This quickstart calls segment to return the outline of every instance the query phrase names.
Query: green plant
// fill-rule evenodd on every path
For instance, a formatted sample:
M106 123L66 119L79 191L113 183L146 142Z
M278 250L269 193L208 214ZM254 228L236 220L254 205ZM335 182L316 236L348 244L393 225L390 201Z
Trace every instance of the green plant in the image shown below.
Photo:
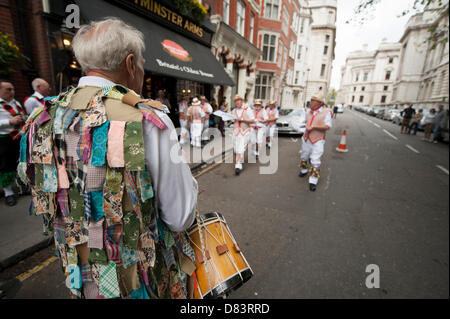
M24 57L21 53L19 47L11 41L9 35L6 33L0 32L0 77L8 77L14 68L20 64L23 61Z
M192 17L195 22L200 22L204 19L207 14L207 11L205 7L200 3L196 0L170 0L167 2L170 2L178 12L184 15Z

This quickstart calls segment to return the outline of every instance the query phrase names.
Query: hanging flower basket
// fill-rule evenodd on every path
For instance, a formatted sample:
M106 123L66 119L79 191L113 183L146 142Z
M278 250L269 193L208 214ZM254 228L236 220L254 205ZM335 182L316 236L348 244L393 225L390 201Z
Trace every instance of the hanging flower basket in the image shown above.
M19 47L11 41L8 34L0 32L0 77L9 77L10 73L13 71L15 67L20 66L21 62L24 60L24 56L20 52Z
M180 13L193 19L195 22L200 23L203 21L207 14L206 8L197 0L166 0L165 2L169 3Z

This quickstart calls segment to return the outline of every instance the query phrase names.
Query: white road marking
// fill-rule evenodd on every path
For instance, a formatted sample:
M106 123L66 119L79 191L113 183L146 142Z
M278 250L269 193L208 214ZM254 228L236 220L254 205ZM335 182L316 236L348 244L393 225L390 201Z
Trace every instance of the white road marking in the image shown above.
M407 149L408 148L412 151L418 154L420 154L420 152L416 149L408 144L406 144Z
M371 123L374 125L379 128L381 128L381 126L380 125L376 123Z
M449 175L449 171L440 165L436 165L436 167L440 169L445 173L448 175Z
M391 137L396 140L398 140L398 138L389 132L385 129L383 129L384 132Z

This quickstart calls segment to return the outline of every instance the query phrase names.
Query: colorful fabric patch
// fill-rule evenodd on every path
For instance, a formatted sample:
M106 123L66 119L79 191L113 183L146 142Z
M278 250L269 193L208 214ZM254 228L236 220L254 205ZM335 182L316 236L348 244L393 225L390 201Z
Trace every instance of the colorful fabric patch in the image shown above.
M34 140L32 145L31 156L31 160L33 163L48 164L52 164L53 154L52 149L53 147L52 134L47 132L40 128L33 138Z
M74 265L68 265L69 278L70 284L70 289L80 289L82 285L82 281L80 269L78 266Z
M106 252L104 249L91 248L90 251L88 258L89 263L92 264L107 264L108 262L108 260ZM94 270L93 268L93 272L94 274ZM94 279L95 281L95 276Z
M79 160L74 163L75 165L75 177L73 180L73 182L81 194L85 189L85 185L87 174L87 165L84 164L83 161Z
M17 173L20 179L24 184L28 184L27 175L26 176L27 166L28 164L23 162L19 162L17 169Z
M150 175L148 170L146 168L145 170L138 172L138 181L141 197L142 202L146 202L145 201L154 197L154 194Z
M130 249L137 250L138 246L140 227L140 223L139 219L137 215L134 211L124 212L123 223L123 245Z
M66 155L66 144L64 139L64 135L60 134L55 134L54 137L54 156L55 154L57 164L58 164L62 165L65 160Z
M102 218L104 217L103 206L103 190L99 190L101 191L95 191L89 192L91 199L91 204L92 218L94 221L98 221Z
M91 152L92 144L92 139L91 128L86 126L85 120L82 118L80 121L80 131L79 129L80 138L77 147L77 154L78 156L83 162L86 166L88 164Z
M32 200L34 208L34 211L35 215L39 215L44 214L49 212L49 205L50 199L49 194L46 193L42 191L32 188L31 187L32 196Z
M43 188L44 192L47 192L56 193L58 188L58 183L57 170L55 165L45 164L43 166L43 177L44 175Z
M124 186L122 184L120 187L120 191L115 194L112 193L106 184L103 192L104 196L103 202L104 212L106 218L106 222L108 226L114 225L122 222L123 213L122 210L122 202Z
M70 217L64 218L65 226L65 230L66 242L68 246L73 247L78 245L83 244L88 242L88 225L86 221L74 221Z
M117 277L117 273L116 264L111 262L107 265L99 265L100 272L99 283L99 294L106 298L120 298L120 291Z
M140 204L139 199L137 187L136 185L135 172L131 172L125 169L124 174L124 178L126 189L126 191L129 197L132 204L134 210L138 216L141 216Z
M64 243L63 245L57 242L55 242L56 250L57 253L60 261L60 266L64 268L66 268L68 264L67 254Z
M72 187L68 190L70 209L70 217L75 221L80 221L85 220L85 208L84 199L82 195L80 193L77 188Z
M57 177L58 181L57 181L59 190L60 189L69 189L70 185L70 184L65 164L65 160L64 159L61 165L58 161L56 162L57 168Z
M121 265L121 259L120 255L121 251L120 251L122 231L122 224L115 224L106 228L104 235L104 241L109 261L112 261L118 265Z
M123 246L121 248L121 257L122 265L124 268L128 268L134 264L138 262L138 252L135 250L129 249Z
M136 290L132 290L130 293L130 298L133 299L150 299L146 290L145 287L145 286L141 279L140 282L140 288Z
M106 177L106 167L98 167L89 165L87 168L86 185L86 189L88 192L91 191L102 190L104 186Z
M108 137L108 131L110 122L108 121L102 125L94 129L93 134L92 156L91 163L92 166L103 166L106 161L106 157Z
M28 132L25 132L22 136L20 142L20 151L19 162L24 163L28 162L27 161L27 154L28 148L27 144L28 140Z
M56 195L57 202L60 210L63 216L65 217L69 217L70 213L69 199L68 190L66 189L59 189Z
M85 209L85 220L88 222L90 222L92 214L91 205L91 197L89 193L87 192L83 192L84 205Z
M43 190L44 184L44 169L43 164L35 164L34 167L34 176L35 188L39 190Z
M111 193L115 194L120 193L122 189L123 175L121 171L108 167L107 168L105 186L107 186Z
M150 121L160 129L164 130L168 128L167 126L158 115L154 112L152 108L143 104L144 103L140 103L137 105L146 120Z
M103 227L103 219L100 220L96 222L92 221L91 221L89 225L89 236L88 247L91 248L103 249L104 230Z
M145 232L140 235L138 246L138 258L141 265L144 269L146 271L154 266L155 262L156 254L155 247L155 243L150 232Z
M120 121L110 121L110 125L108 134L107 157L108 163L110 167L114 168L125 167L124 154L124 136L125 126L126 122Z
M90 282L94 282L94 280L92 272L92 266L88 264L83 264L85 265L81 265L81 272L82 282L85 283Z
M107 121L106 110L104 104L103 104L101 95L96 95L92 100L91 106L85 111L86 126L91 127L96 127L100 126L106 122Z
M141 171L145 169L144 141L143 140L143 129L142 122L128 122L125 127L124 140L124 154L125 166L127 170L132 171Z

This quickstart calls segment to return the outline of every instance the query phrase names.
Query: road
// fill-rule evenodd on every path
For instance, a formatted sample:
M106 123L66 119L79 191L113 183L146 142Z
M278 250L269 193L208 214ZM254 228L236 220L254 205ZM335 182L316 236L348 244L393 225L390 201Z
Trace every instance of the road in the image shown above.
M198 177L200 190L199 205L201 212L218 211L224 215L254 272L253 278L232 294L232 298L449 298L449 274L449 197L449 146L445 144L432 144L421 140L421 136L402 135L398 126L351 110L339 115L327 137L319 186L315 194L309 191L307 180L298 177L300 140L282 136L279 141L279 160L277 173L270 175L259 175L259 164L245 164L241 176L234 176L233 164L221 164ZM68 298L58 262L50 261L47 265L35 268L29 278L24 280L16 298ZM51 257L53 251L49 248L34 257L34 261L26 261L0 276L15 276ZM370 289L366 287L366 266L376 264L380 271L380 288ZM343 130L347 131L348 153L336 153Z

